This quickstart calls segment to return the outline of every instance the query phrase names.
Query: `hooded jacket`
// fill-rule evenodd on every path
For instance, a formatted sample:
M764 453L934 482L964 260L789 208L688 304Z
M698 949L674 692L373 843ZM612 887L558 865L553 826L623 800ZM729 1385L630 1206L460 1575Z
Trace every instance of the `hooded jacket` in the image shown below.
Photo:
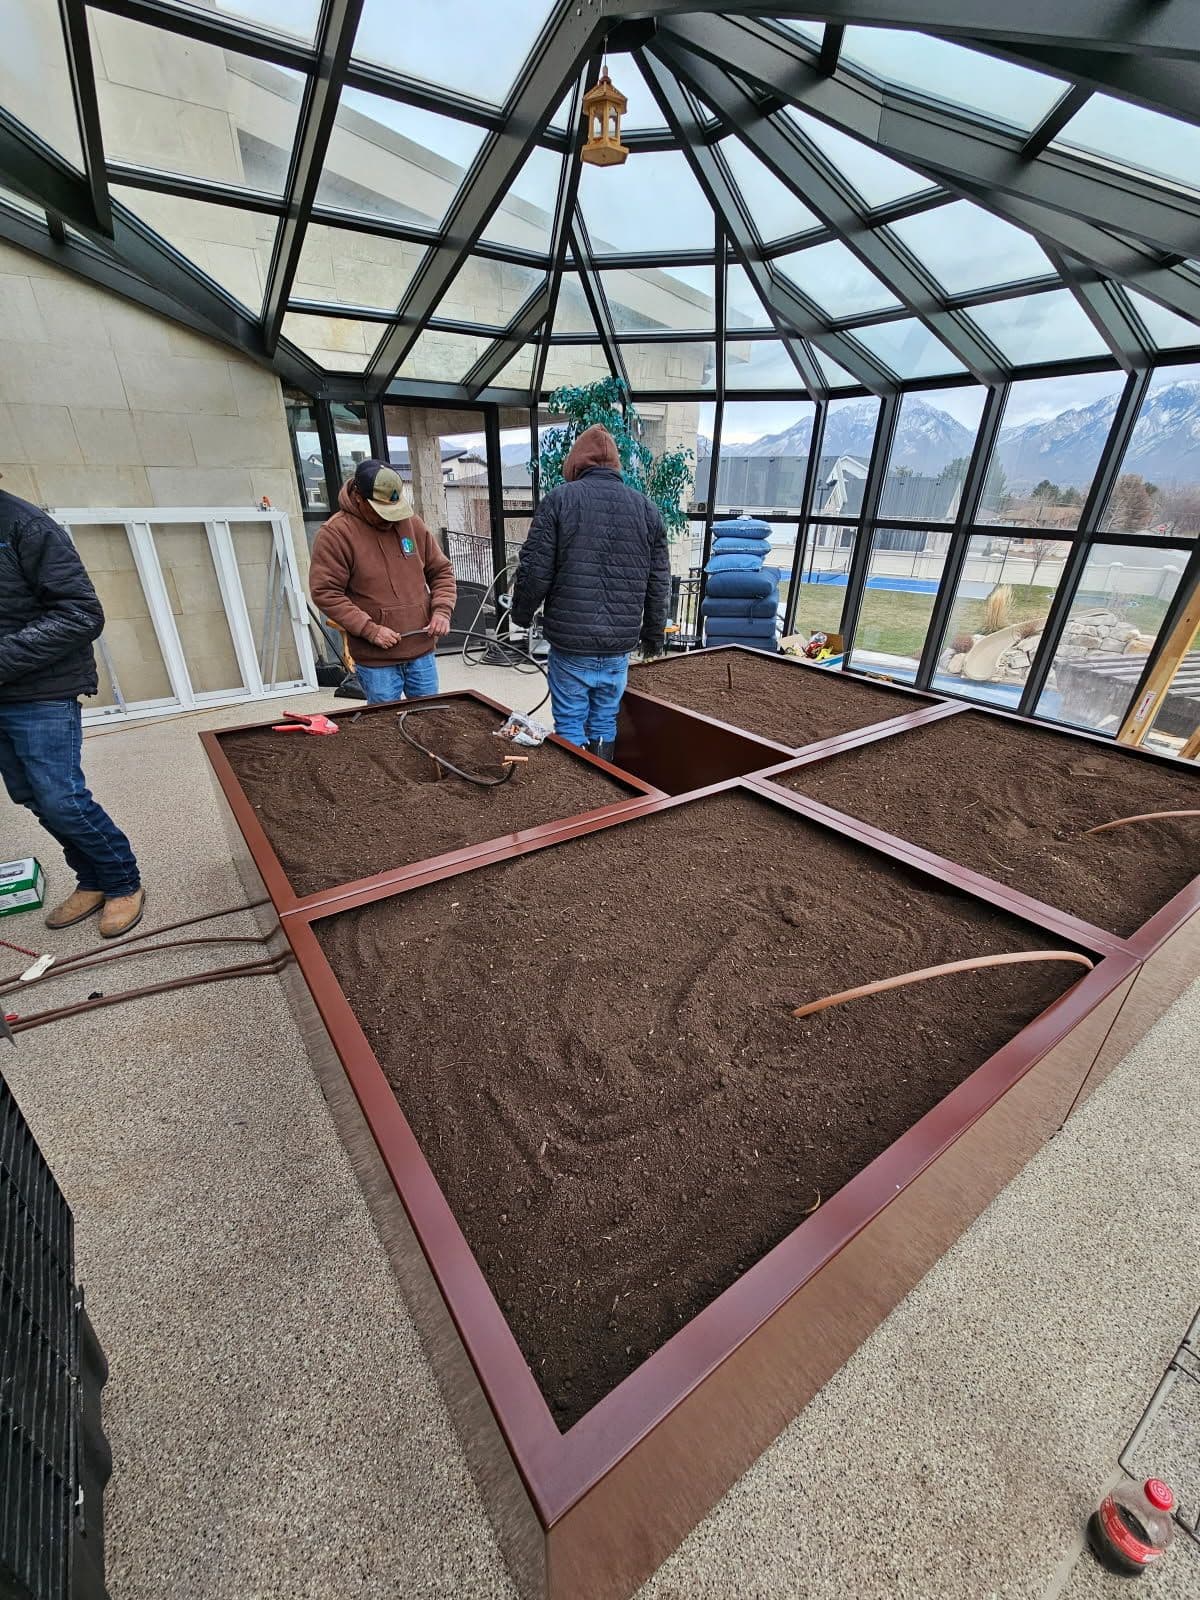
M350 636L350 651L357 665L382 665L426 655L435 645L430 635L417 633L385 649L374 641L380 626L402 634L425 628L435 611L450 618L457 597L453 567L419 516L390 523L377 516L349 481L339 492L339 509L318 530L311 555L310 592L314 604Z
M74 546L64 529L38 507L0 490L0 702L7 703L75 698L97 694L97 673L92 644L104 627L103 609Z
M627 654L641 642L660 648L669 610L670 570L666 531L660 513L647 497L623 484L615 441L604 427L596 424L579 435L563 466L564 481L539 502L522 549L513 589L512 618L520 626L528 626L538 606L544 604L543 628L551 644L574 654Z

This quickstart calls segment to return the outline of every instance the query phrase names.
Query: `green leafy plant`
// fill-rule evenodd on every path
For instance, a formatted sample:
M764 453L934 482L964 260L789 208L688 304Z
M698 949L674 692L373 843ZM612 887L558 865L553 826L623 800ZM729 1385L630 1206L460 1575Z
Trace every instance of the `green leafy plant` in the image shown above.
M563 387L551 393L546 406L552 416L565 418L563 424L549 428L542 436L537 463L541 493L547 493L563 481L563 465L577 437L589 427L600 423L611 433L618 449L623 480L631 487L647 495L659 509L669 536L674 537L689 529L683 499L694 483L693 468L694 452L686 447L667 451L656 457L642 439L642 422L630 400L626 384L612 377L583 387Z

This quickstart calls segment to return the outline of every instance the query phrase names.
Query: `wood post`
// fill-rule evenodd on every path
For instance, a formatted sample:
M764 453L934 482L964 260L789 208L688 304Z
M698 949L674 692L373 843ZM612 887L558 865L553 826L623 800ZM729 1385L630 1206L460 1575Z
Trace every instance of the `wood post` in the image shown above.
M1117 735L1118 742L1139 747L1151 727L1200 626L1200 586L1197 586L1180 616L1136 703L1131 707Z

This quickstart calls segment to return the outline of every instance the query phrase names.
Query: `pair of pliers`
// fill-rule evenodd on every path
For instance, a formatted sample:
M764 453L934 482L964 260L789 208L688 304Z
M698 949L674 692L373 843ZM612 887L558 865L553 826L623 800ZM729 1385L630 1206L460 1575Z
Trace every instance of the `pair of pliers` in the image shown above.
M284 723L273 726L271 731L288 732L302 732L315 735L336 734L339 730L338 725L323 714L301 714L284 711Z

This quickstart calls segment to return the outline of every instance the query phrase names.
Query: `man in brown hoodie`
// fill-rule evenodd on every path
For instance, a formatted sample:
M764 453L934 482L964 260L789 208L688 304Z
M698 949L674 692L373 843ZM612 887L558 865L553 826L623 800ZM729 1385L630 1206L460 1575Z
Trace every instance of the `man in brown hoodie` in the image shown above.
M399 474L387 462L363 460L339 493L339 509L318 530L311 557L310 592L314 605L347 632L352 656L371 704L434 694L439 688L435 651L436 640L447 633L456 597L456 584L451 564L414 508Z

